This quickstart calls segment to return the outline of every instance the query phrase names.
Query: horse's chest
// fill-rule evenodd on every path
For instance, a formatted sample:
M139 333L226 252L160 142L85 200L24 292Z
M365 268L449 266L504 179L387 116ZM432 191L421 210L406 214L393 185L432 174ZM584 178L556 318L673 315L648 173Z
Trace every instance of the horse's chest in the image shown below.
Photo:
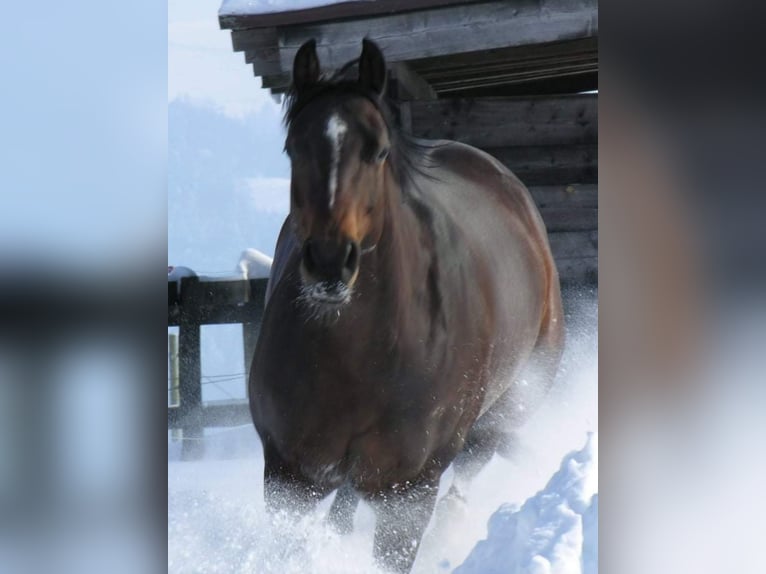
M305 473L320 483L335 483L340 479L349 480L361 491L371 492L417 477L433 457L453 436L453 432L464 411L462 406L444 404L437 393L407 398L401 388L379 389L375 392L361 393L352 398L348 396L331 398L333 393L326 393L323 398L302 402L300 409L293 412L292 423L285 446L290 452L290 458L301 461Z

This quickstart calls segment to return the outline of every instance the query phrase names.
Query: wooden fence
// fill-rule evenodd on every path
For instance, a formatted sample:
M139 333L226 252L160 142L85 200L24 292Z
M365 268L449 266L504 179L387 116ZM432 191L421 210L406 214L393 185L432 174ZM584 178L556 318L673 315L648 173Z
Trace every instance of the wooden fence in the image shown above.
M204 452L204 428L232 426L250 423L251 419L247 400L202 401L202 386L200 337L202 325L242 323L243 333L245 372L249 370L263 312L267 279L209 281L194 277L187 277L174 281L168 281L168 326L179 327L178 344L178 381L171 381L170 391L174 394L174 399L168 407L168 429L181 429L183 441L181 456L182 460L193 460L201 457Z

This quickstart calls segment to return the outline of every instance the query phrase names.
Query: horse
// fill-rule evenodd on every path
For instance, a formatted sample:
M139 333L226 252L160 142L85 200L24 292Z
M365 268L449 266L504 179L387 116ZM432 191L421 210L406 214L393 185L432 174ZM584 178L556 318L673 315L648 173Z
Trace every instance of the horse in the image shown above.
M374 555L379 565L393 572L409 572L434 509L441 475L454 461L455 481L448 495L461 496L459 479L470 479L504 443L510 429L523 422L544 397L557 371L564 343L562 307L558 275L542 219L526 187L496 159L478 149L458 142L418 140L397 129L386 96L386 61L377 44L365 38L360 56L333 76L322 76L313 39L301 46L294 59L292 84L285 103L286 151L291 163L290 210L278 237L261 328L249 380L250 411L264 450L264 498L269 511L308 512L333 491L338 490L327 517L341 532L351 529L354 509L361 496L375 511Z

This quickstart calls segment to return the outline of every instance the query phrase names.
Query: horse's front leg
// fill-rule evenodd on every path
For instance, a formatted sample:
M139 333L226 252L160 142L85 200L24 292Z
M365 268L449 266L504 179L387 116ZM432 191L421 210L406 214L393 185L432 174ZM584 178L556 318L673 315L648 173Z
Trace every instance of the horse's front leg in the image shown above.
M319 501L329 493L329 489L313 482L292 465L285 461L273 447L264 443L264 498L267 510L272 513L283 511L288 511L298 517L305 515L314 509Z
M328 521L337 532L341 534L347 534L353 531L353 527L354 515L359 503L359 497L352 487L350 483L346 483L338 489L335 498L328 514Z
M411 484L401 485L375 495L370 500L375 510L377 518L374 545L375 558L385 569L399 573L409 572L417 554L420 543L433 511L438 491L438 480L418 480Z

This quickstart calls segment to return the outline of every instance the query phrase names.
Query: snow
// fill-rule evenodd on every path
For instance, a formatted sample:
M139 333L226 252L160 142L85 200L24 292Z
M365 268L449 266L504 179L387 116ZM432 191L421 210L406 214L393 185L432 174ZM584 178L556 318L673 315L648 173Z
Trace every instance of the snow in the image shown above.
M257 250L249 247L242 252L237 268L243 279L249 279L268 278L269 276L272 263L272 258Z
M318 511L296 523L285 516L270 516L265 512L261 495L263 463L260 451L246 459L170 463L168 476L169 502L168 508L169 572L189 572L339 574L383 574L372 561L373 512L363 504L357 512L354 532L346 536L335 533L323 521L332 499L326 499ZM414 572L451 572L458 574L598 574L598 522L597 435L592 433L583 449L565 456L558 470L544 488L519 507L504 503L489 519L489 536L477 544L462 565L450 571L451 560L438 553L419 557ZM221 456L228 443L258 444L252 427L220 431L212 435L208 446L214 457ZM458 525L460 536L474 536L469 521Z
M272 258L258 250L253 248L247 248L240 254L240 259L235 269L228 273L221 273L214 276L199 275L193 270L184 266L176 266L168 265L168 281L179 281L179 294L181 281L185 278L194 277L198 277L200 282L213 281L231 281L245 279L260 279L269 277L272 263Z
M187 267L181 266L172 266L168 265L168 281L178 281L184 278L193 277L198 275L191 269Z
M259 14L294 11L299 10L335 4L344 3L343 1L323 0L223 0L219 13L220 16L229 16L247 14Z
M583 449L569 454L564 459L559 470L550 480L544 489L526 501L521 508L508 504L502 506L490 517L489 534L486 540L479 542L463 564L455 570L454 574L596 574L597 570L597 506L598 478L597 435L591 434Z
M546 403L519 432L519 450L511 461L496 456L469 486L464 512L442 529L432 520L412 574L497 572L541 574L596 574L598 550L597 411L597 301L589 294L577 294L567 318L568 340L562 367L563 376ZM261 445L252 425L231 429L206 429L206 459L196 462L179 462L180 441L168 440L168 571L172 573L279 574L383 574L371 560L375 516L369 505L359 504L352 534L338 535L323 522L333 496L324 499L316 511L297 523L265 513L263 498L263 462ZM453 476L450 468L441 479L440 496L448 490ZM534 535L527 538L516 536L525 528ZM594 433L583 449L589 432Z

